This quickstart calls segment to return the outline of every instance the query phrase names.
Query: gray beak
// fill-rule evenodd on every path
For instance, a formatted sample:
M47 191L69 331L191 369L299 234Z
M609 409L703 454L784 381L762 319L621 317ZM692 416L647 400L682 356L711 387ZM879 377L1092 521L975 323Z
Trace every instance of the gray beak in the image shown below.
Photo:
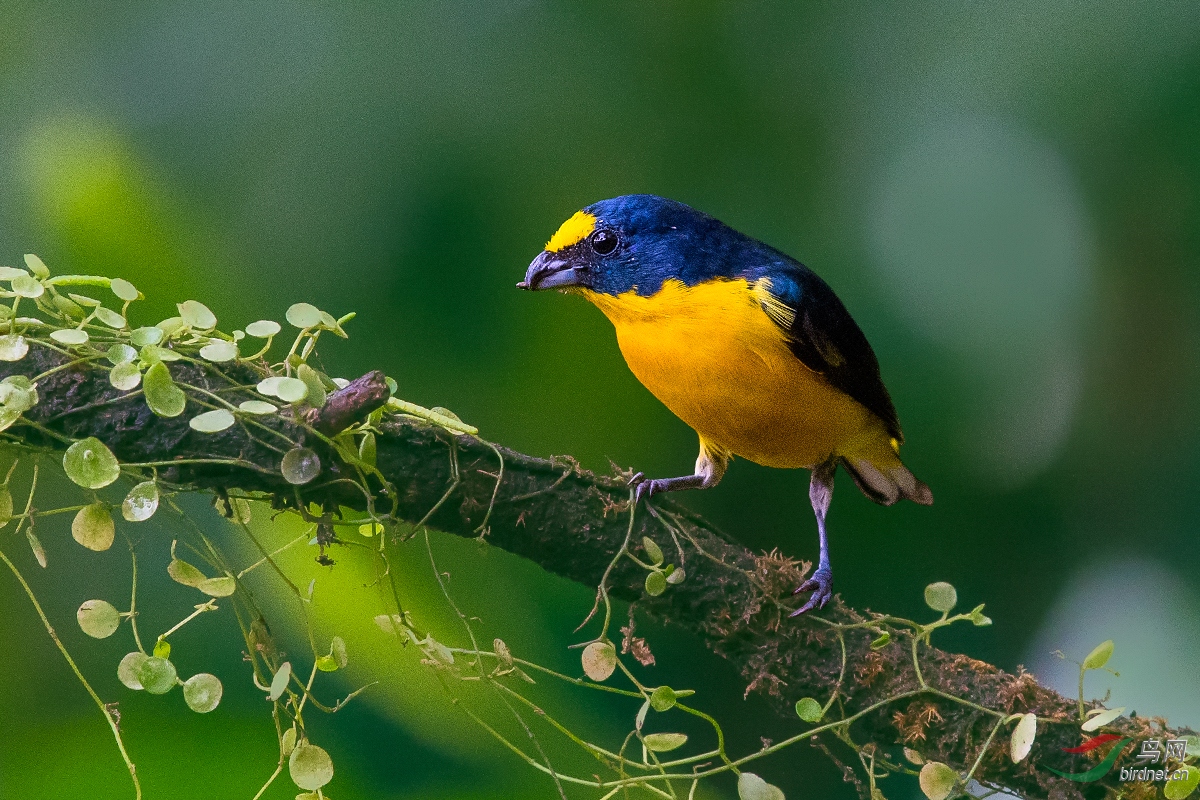
M554 253L543 252L530 264L523 281L517 284L518 288L534 291L555 288L584 285L583 281L584 273Z

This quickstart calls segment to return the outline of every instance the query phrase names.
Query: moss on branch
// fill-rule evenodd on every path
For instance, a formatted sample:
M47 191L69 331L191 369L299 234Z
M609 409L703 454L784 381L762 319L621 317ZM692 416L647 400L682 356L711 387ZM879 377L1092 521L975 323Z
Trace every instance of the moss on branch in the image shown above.
M464 537L479 537L567 579L595 588L611 565L609 595L632 603L663 622L693 632L713 651L737 665L748 691L763 692L780 715L795 722L798 736L812 726L797 719L795 704L800 698L837 699L824 721L861 715L837 732L870 756L903 744L964 774L973 767L975 780L1032 797L1079 798L1116 789L1115 773L1085 786L1056 776L1041 765L1070 766L1061 750L1081 744L1077 703L1042 686L1028 673L1011 674L986 663L913 641L921 635L902 621L849 608L837 598L821 613L788 620L793 590L809 567L776 554L754 554L726 537L698 516L659 498L636 514L629 537L629 492L623 480L593 475L569 459L537 459L402 414L376 423L376 474L366 478L379 506L412 523L424 519L434 528ZM211 434L189 428L189 412L169 419L154 415L140 393L115 390L103 371L69 365L61 352L36 344L22 361L0 363L0 375L39 376L40 401L3 435L19 444L63 450L71 441L93 436L104 442L124 465L154 465L160 481L227 494L265 492L279 505L366 508L360 469L339 457L337 434L388 401L387 386L381 373L371 373L330 395L325 405L298 418L283 414L262 417L253 431L243 422ZM184 360L170 366L176 383L188 390L190 408L200 396L234 403L251 397L260 373L247 364L211 365ZM654 597L645 592L646 571L631 559L613 560L625 542L645 562L643 536L652 540L687 577ZM315 481L296 487L283 478L279 462L295 441L319 454L323 471ZM1039 731L1030 757L1015 765L1010 759L1004 717L1029 712L1039 717ZM1165 730L1160 720L1125 717L1109 726L1123 736L1168 738L1189 732Z

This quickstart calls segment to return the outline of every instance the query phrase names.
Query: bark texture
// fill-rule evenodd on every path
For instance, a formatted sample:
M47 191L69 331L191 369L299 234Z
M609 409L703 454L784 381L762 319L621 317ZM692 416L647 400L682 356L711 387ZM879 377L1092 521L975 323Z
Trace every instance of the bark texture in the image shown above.
M477 537L486 515L485 541L586 586L595 587L628 533L628 491L623 481L582 471L569 459L546 460L525 455L407 417L387 418L377 439L377 465L395 492L376 501L384 511L394 499L400 518L414 522L425 516L453 483L451 451L455 454L461 480L428 524L459 536ZM804 730L792 707L805 695L823 702L835 689L842 661L837 636L830 626L810 617L786 618L794 603L791 592L808 566L771 554L753 553L733 542L696 515L656 498L659 516L639 508L632 539L639 556L643 535L655 540L671 562L686 570L686 580L654 598L644 593L645 572L626 559L612 574L612 596L632 602L658 619L696 633L710 649L737 665L749 691L765 692L777 712ZM101 370L68 368L50 375L39 383L40 401L25 417L53 434L19 423L7 431L8 437L30 445L63 449L67 444L52 433L76 439L93 435L106 443L123 463L183 461L158 469L164 480L212 491L270 491L280 505L313 502L362 508L362 492L337 478L353 477L330 446L284 415L262 418L263 423L314 449L321 456L322 475L303 488L286 483L279 470L287 443L237 425L214 435L192 431L186 421L201 410L192 403L182 416L167 420L151 414L140 392L122 393L112 387ZM930 686L985 707L1063 720L1061 724L1041 724L1031 756L1015 765L1008 756L1009 725L993 741L976 772L977 778L1029 797L1065 799L1102 796L1116 786L1115 773L1086 785L1058 778L1042 766L1082 773L1099 759L1061 753L1080 744L1076 703L1039 685L1030 674L1011 674L969 657L921 645L920 667ZM899 700L854 722L850 732L855 741L888 749L904 743L963 772L971 767L995 720L982 712L927 693ZM846 632L848 668L840 692L846 715L919 685L912 667L909 635L900 633L883 649L871 650L872 631ZM305 420L329 436L386 402L387 390L380 373L371 373L331 396L326 406ZM222 373L184 361L170 364L176 381L216 393L234 403L246 398L258 375L245 367L222 368ZM61 363L62 356L36 345L22 362L0 364L0 378L13 374L32 376ZM1122 718L1111 727L1124 736L1168 738L1189 732L1165 730L1162 719ZM850 624L870 618L835 599L819 614L827 620ZM214 458L237 463L201 463ZM497 490L501 456L504 475Z

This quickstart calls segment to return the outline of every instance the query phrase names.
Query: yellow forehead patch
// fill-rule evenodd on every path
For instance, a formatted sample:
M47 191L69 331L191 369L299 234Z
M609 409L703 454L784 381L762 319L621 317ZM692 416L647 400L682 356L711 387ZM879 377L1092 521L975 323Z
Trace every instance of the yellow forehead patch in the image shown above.
M561 225L545 246L545 251L556 252L580 242L594 230L596 222L596 217L583 211L578 211Z

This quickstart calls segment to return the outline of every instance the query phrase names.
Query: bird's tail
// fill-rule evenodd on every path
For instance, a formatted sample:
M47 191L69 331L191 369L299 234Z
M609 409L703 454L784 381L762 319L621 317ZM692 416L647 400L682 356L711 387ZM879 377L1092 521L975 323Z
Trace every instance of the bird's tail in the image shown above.
M839 461L853 479L860 490L870 499L882 505L891 505L901 497L923 505L932 505L933 497L928 486L916 478L900 459L898 453L898 441L884 435L877 435L854 443L847 451L839 454Z

